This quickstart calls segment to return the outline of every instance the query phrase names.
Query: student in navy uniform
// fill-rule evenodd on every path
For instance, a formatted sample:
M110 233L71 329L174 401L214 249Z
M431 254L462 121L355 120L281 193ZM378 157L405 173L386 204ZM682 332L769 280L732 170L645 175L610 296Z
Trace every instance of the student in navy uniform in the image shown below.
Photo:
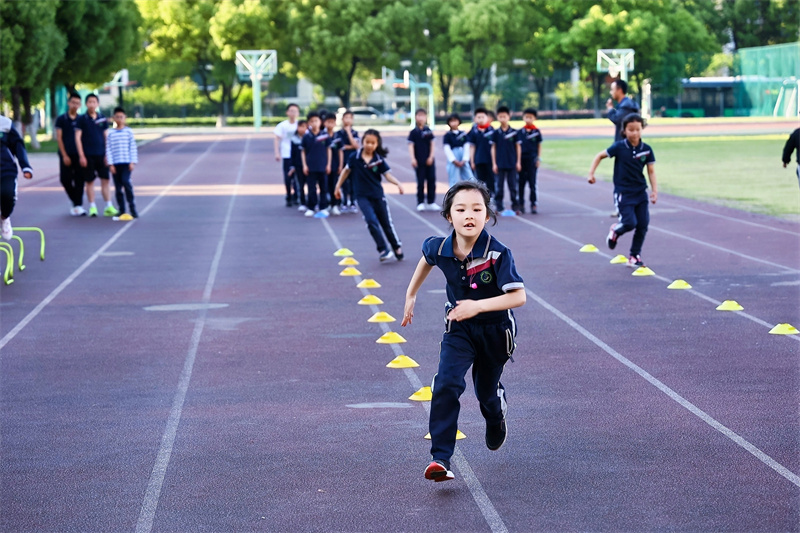
M461 120L458 114L453 114L448 117L447 121L450 129L444 136L443 141L443 146L446 158L448 162L447 165L449 186L452 186L459 181L464 180L473 180L474 178L469 162L470 158L470 149L468 141L468 132L462 131L459 128Z
M341 140L342 150L342 164L347 164L350 158L359 148L359 135L357 131L352 128L354 118L353 111L347 110L342 114L342 128L336 133ZM353 192L353 181L346 181L342 188L342 205L340 209L344 213L357 213L357 209Z
M791 133L785 144L782 155L783 167L786 168L791 161L792 152L796 150L797 167L796 171L799 183L800 181L800 127Z
M12 120L4 116L0 116L0 236L6 240L10 240L14 234L10 219L16 203L18 170L17 165L22 168L23 176L27 179L33 179L33 170L29 162L22 137L13 127Z
M307 179L308 192L305 216L310 217L314 216L318 201L317 188L319 188L319 210L328 215L328 196L326 182L326 177L330 170L328 166L328 133L321 126L321 116L316 112L310 112L307 118L309 127L302 140L301 147L302 170Z
M95 177L99 177L101 182L101 193L105 204L103 216L112 217L120 214L112 204L110 195L109 172L105 158L105 144L107 131L109 126L108 119L98 110L99 100L96 94L88 94L85 98L87 112L79 117L78 128L75 132L77 149L79 154L79 161L84 173L84 180L86 187L86 196L89 203L89 217L98 217L98 212L95 201L95 194L94 183Z
M613 178L615 203L619 213L619 222L611 225L607 239L607 243L610 249L615 249L619 236L635 229L627 265L634 268L645 266L641 256L641 251L649 223L647 184L643 171L646 166L651 188L649 199L654 205L657 200L657 184L654 166L655 158L652 148L640 139L645 123L639 114L629 114L623 122L623 133L625 137L622 141L615 142L612 146L596 155L590 168L588 181L591 185L596 182L594 173L601 160L608 157L615 157Z
M607 117L615 126L615 142L623 139L622 129L624 129L622 125L625 118L629 115L634 113L639 114L639 105L627 96L628 85L626 81L620 79L612 82L610 90L610 98L606 101L607 113ZM614 101L618 104L615 110L614 106Z
M381 182L382 177L397 186L400 194L405 193L402 185L391 173L385 158L389 150L383 146L379 131L370 128L363 135L363 147L351 155L335 186L334 193L335 198L341 198L342 185L351 177L357 202L379 253L379 260L383 262L396 256L397 260L403 260L402 244L394 227ZM386 244L387 238L391 249Z
M332 193L343 165L341 156L342 140L335 130L336 122L336 116L330 113L325 116L324 122L324 126L328 136L328 166L326 188L331 195L330 202L330 211L332 215L341 215L340 204L341 206L341 200L334 197Z
M459 398L466 388L465 375L471 366L475 393L486 425L485 443L490 450L497 450L504 444L507 435L505 390L500 380L505 365L515 350L516 325L512 309L524 305L526 298L523 280L517 272L511 251L483 228L490 219L496 220L490 205L489 192L479 181L461 181L451 188L445 196L442 213L454 229L448 237L429 237L423 244L422 255L407 289L402 327L412 323L417 293L434 266L439 266L446 279L447 302L445 306L446 327L440 346L438 370L432 381L432 396L429 424L432 460L423 473L427 480L446 481L454 478L449 464L454 451L460 407Z
M426 125L427 119L427 112L423 109L418 109L415 114L416 127L410 131L408 138L411 165L415 169L417 181L417 211L429 210L436 211L440 209L439 205L435 203L436 185L434 154L434 135L431 129ZM427 197L424 191L427 185Z
M494 133L494 129L491 125L488 112L485 108L479 108L475 110L474 118L475 122L468 135L468 141L471 145L470 164L478 180L484 183L492 197L495 193L495 179L492 170L492 165L490 145L490 140Z
M83 173L80 167L78 150L75 140L75 132L78 127L78 111L81 106L81 96L76 93L70 93L68 100L68 111L56 118L55 126L58 147L60 174L60 181L72 205L70 212L71 216L85 216L86 212L82 206L84 186Z
M296 130L290 139L290 156L289 169L287 173L290 180L290 186L292 189L291 198L298 199L299 203L298 211L303 212L307 211L305 190L306 186L306 175L302 172L303 164L302 166L301 147L302 139L307 130L307 120L299 120L296 125Z
M500 123L500 128L496 129L490 140L490 148L492 163L492 170L496 177L495 188L495 198L498 211L504 211L504 196L505 186L507 182L511 200L511 209L519 215L517 180L517 130L509 126L510 112L509 107L501 106L497 111L497 117Z
M517 143L517 152L518 156L517 169L519 173L519 185L518 205L521 212L525 212L525 189L526 183L530 188L530 213L537 214L537 174L540 163L542 136L540 130L533 124L537 117L537 110L530 108L524 110L523 117L525 124L518 132Z

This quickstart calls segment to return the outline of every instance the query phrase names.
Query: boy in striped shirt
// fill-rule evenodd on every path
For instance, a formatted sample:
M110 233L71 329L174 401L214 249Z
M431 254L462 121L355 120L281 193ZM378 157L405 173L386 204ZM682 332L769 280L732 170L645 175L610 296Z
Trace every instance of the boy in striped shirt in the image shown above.
M116 107L113 115L116 127L109 131L106 141L106 156L109 168L113 176L115 187L115 194L120 214L126 213L125 198L132 217L138 218L138 213L135 206L133 189L131 181L131 174L138 162L138 151L132 130L126 126L126 113L122 107Z

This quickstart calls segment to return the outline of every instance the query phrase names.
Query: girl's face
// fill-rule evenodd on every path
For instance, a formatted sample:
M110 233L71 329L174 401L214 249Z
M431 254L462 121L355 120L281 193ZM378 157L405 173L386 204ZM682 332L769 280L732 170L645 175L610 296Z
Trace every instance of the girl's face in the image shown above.
M366 135L363 139L363 148L366 153L370 154L374 152L378 147L378 142L377 138L373 135Z
M489 219L489 213L483 197L480 191L472 189L468 189L460 191L453 197L453 201L448 214L448 221L452 224L455 231L459 236L472 238L479 236Z
M298 136L302 137L306 132L308 127L305 123L301 125L298 125L297 132Z
M642 124L636 121L632 121L627 124L625 129L624 134L629 143L634 146L638 145L641 139L642 128Z
M458 130L460 123L459 121L455 120L451 120L448 124L451 130L456 131L454 130Z

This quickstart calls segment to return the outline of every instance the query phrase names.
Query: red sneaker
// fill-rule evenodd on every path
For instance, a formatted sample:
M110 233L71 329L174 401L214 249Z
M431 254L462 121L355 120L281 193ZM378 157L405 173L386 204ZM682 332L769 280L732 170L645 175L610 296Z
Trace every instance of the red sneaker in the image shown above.
M452 471L450 471L449 466L444 461L438 460L433 460L425 470L424 475L426 479L438 482L446 481L455 479Z

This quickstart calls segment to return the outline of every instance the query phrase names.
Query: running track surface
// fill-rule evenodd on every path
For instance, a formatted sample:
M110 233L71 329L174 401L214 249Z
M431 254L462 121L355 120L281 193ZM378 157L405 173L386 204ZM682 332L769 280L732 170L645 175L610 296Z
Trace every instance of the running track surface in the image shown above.
M423 286L411 327L366 322L377 309L401 318L405 291L425 237L448 231L439 214L414 211L414 184L402 135L387 135L392 170L406 185L405 197L386 184L392 214L408 260L382 264L359 215L310 220L285 207L270 134L234 134L222 136L168 136L143 148L134 179L141 218L132 223L69 217L66 197L53 176L21 184L15 225L40 225L47 234L47 260L38 262L34 238L26 236L28 268L1 290L1 446L0 529L7 531L795 531L800 529L800 439L798 416L800 338L767 334L775 323L800 324L800 225L663 195L655 207L643 255L656 277L632 277L630 269L613 264L603 242L610 222L611 185L546 171L540 172L540 215L501 219L491 232L512 249L528 292L528 305L518 310L518 349L503 378L509 396L509 440L499 452L489 452L483 442L484 424L469 386L463 398L454 482L434 484L421 477L428 457L426 404L406 399L434 375L442 330L443 276L435 272ZM354 251L361 277L342 277L333 252L342 245ZM376 307L356 305L366 291L355 287L361 278L375 278L383 287L371 291L386 302ZM384 367L399 352L414 358L421 366L407 371ZM392 346L374 343L389 328L409 342ZM744 306L742 313L715 311L718 303L731 298ZM694 285L692 291L666 289L678 277ZM441 156L436 167L442 192L446 174ZM600 253L577 252L587 242L599 246ZM630 237L625 236L617 251L626 253Z

